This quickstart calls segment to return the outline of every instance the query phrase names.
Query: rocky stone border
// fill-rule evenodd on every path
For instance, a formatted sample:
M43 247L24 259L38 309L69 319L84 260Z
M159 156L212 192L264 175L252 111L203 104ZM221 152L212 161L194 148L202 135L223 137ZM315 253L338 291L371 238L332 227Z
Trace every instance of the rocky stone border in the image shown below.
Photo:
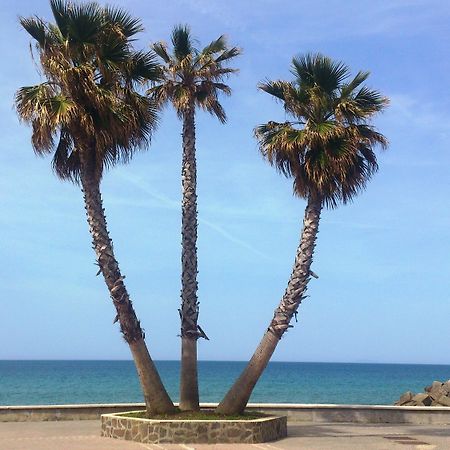
M397 406L435 406L439 407L441 406L450 407L450 380L446 381L447 382L434 381L431 386L424 387L424 393L413 394L413 393L409 391L401 395L400 399L394 404Z
M283 416L278 417L272 416L248 420L161 420L127 417L120 413L102 414L101 419L101 436L152 444L169 443L182 443L186 444L193 443L259 443L277 440L287 436L287 418Z

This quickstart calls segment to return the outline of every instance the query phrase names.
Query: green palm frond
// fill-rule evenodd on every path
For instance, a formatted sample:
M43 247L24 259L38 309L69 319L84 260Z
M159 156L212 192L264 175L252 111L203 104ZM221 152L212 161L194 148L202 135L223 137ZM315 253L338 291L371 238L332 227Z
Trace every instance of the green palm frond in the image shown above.
M160 66L157 61L155 53L139 51L130 54L126 66L129 79L137 83L152 82L156 82L162 79L163 74Z
M383 110L387 106L389 102L387 98L381 95L378 91L372 90L364 86L357 92L345 93L345 92L335 99L335 107L336 115L341 117L350 122L364 121L367 117Z
M204 55L209 55L225 51L227 46L226 39L224 35L221 35L220 37L213 41L205 47L203 49L200 53Z
M52 12L54 18L57 26L61 34L65 38L67 38L69 29L69 24L70 20L69 11L72 6L72 3L64 0L50 0L50 5Z
M242 54L242 50L240 48L236 47L232 47L232 48L224 50L215 60L216 64L232 59Z
M121 39L113 37L98 45L96 50L97 64L99 65L100 71L106 79L107 76L105 71L113 71L118 69L122 65L128 63L130 56L128 45Z
M195 50L192 44L192 40L190 32L190 28L186 25L179 25L174 28L171 36L171 40L173 47L174 55L178 61L182 60L193 53Z
M98 37L99 31L104 27L104 19L103 12L98 3L90 2L88 3L70 4L67 17L67 36L70 42L95 45L98 41Z
M386 107L388 103L388 99L386 97L382 96L380 92L368 88L364 86L358 91L354 97L354 100L362 110L367 112L367 114L375 113L381 111Z
M118 28L123 36L130 38L140 32L144 30L140 19L132 17L129 13L124 10L120 8L110 6L106 6L104 10L105 17L105 21L113 27Z
M335 62L329 58L319 54L307 54L303 56L298 56L293 58L291 71L296 78L299 84L304 84L309 87L317 86L326 93L330 93L337 89L340 84L349 76L349 70L347 66L341 62Z
M286 86L288 83L280 80L274 81L267 80L266 82L260 83L259 82L258 88L267 93L275 97L280 100L284 101L285 99L285 94Z
M348 83L344 83L342 84L341 93L341 97L346 97L350 94L354 92L356 88L362 84L369 77L370 73L371 72L363 71L359 71L353 79Z
M42 48L49 42L50 38L46 25L44 21L38 18L25 18L21 17L19 20L22 26L38 43Z

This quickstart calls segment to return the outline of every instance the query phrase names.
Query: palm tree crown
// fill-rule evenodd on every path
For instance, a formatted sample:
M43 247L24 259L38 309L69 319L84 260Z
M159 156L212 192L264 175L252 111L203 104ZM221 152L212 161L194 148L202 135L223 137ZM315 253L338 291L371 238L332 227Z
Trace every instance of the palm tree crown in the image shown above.
M159 72L153 53L136 51L131 47L131 38L142 29L141 22L120 9L100 6L94 2L79 4L61 0L50 0L55 23L49 23L39 18L21 18L20 23L35 40L42 74L47 80L41 84L21 88L16 95L16 106L21 119L32 124L32 140L35 151L41 155L53 153L53 167L59 177L79 182L82 164L99 182L104 168L129 159L135 149L146 145L154 127L156 118L154 103L137 91L137 86L146 80L156 80Z
M281 123L269 122L256 128L255 133L263 156L283 174L294 179L294 192L301 197L307 198L311 195L318 196L328 207L335 207L340 202L347 203L364 187L371 176L378 168L374 148L378 143L384 149L387 144L385 137L368 124L368 120L387 106L388 100L378 92L361 84L369 77L369 72L359 72L351 80L349 68L341 62L335 62L328 58L319 54L308 54L293 59L291 71L295 78L293 82L279 81L270 81L260 84L260 88L283 102L285 111L296 120Z
M172 53L169 52L165 43L159 42L152 45L153 49L163 62L163 81L154 85L149 91L150 95L159 105L163 105L171 101L180 118L184 115L189 108L200 107L218 118L223 124L226 120L226 114L218 99L219 92L230 95L231 91L230 87L222 82L231 74L236 73L236 69L224 67L224 64L242 52L236 47L228 48L225 37L221 36L201 50L196 49L188 26L176 26L173 31L171 38L173 49Z

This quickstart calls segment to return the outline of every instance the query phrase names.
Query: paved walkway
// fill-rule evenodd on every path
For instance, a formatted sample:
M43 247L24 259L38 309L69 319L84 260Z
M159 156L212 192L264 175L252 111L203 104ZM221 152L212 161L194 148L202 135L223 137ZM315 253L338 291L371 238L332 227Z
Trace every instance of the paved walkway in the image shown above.
M388 449L409 450L415 449L434 450L450 450L450 426L386 425L335 424L324 424L292 423L288 425L289 437L273 443L240 445L234 444L199 445L195 444L185 445L168 445L142 444L99 437L100 421L84 420L86 421L0 423L0 450L144 450L259 450L287 450L308 449L335 450L344 449L381 450Z

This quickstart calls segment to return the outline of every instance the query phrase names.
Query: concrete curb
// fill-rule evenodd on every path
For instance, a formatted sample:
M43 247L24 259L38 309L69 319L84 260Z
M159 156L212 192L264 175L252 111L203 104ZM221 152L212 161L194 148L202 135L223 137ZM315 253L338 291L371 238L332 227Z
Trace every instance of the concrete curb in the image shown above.
M265 412L270 414L287 416L289 422L331 423L335 422L356 423L366 423L420 424L439 425L450 424L450 407L423 407L379 405L345 405L323 404L258 404L254 403L248 405L247 409ZM140 410L145 408L144 403L128 403L126 404L90 404L68 405L44 405L0 406L0 422L48 421L69 420L99 419L102 414ZM217 403L202 403L201 407L215 407Z

